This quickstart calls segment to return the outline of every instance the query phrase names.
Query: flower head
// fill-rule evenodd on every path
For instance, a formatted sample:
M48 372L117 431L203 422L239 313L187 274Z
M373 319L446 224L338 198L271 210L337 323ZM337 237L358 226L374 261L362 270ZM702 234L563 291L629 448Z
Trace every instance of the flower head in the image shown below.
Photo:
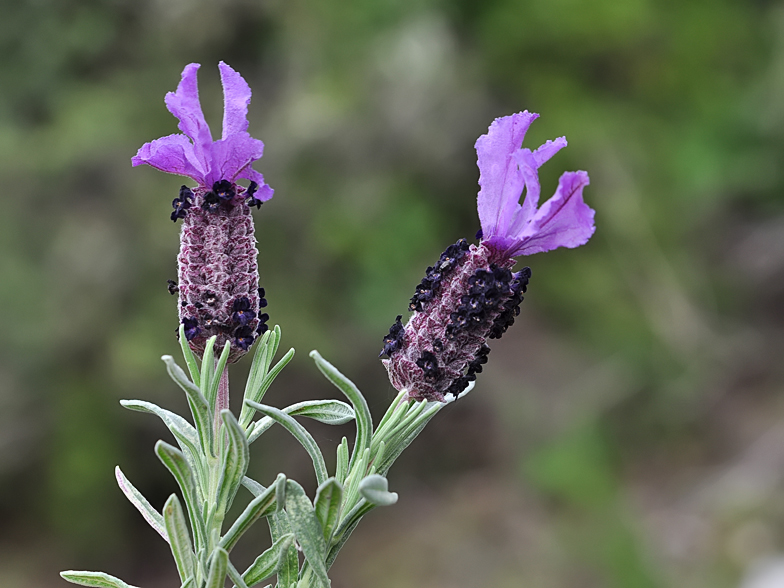
M521 147L525 132L538 115L526 111L496 120L476 143L480 171L478 209L481 225L479 245L470 245L464 238L447 248L434 266L427 268L425 277L416 288L408 309L414 313L404 327L400 315L384 339L382 353L392 384L399 390L405 390L409 398L443 402L447 396L457 397L483 369L490 351L487 340L501 337L514 322L531 276L530 267L513 273L514 257L565 247L573 248L586 243L595 230L593 222L594 212L583 201L582 190L589 182L586 172L566 172L561 176L556 194L539 207L538 168L567 144L565 138L549 141L534 151ZM525 200L519 202L525 189Z
M183 134L170 135L144 144L132 160L133 166L146 164L166 172L189 177L198 184L192 189L183 185L173 203L172 221L182 220L178 266L179 283L169 287L170 292L178 294L179 317L186 338L194 352L203 353L208 338L217 336L216 344L221 347L228 341L231 345L230 361L238 360L267 328L268 314L259 314L259 309L267 305L263 289L259 289L257 254L250 206L258 207L273 196L273 191L251 164L262 156L264 144L248 134L247 112L252 93L248 85L236 70L221 62L219 66L224 93L224 111L222 137L215 142L204 119L199 100L196 76L199 64L185 66L177 90L166 95L165 100L168 110L179 119L179 127ZM251 181L246 188L235 183L240 177Z

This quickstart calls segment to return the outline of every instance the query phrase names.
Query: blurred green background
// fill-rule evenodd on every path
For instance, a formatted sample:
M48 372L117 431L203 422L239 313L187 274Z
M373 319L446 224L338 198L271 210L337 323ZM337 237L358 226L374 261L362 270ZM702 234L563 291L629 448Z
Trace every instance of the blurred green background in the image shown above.
M529 148L564 134L571 144L542 169L543 195L551 195L562 170L586 169L592 178L584 197L596 210L597 233L586 247L529 257L534 276L517 325L497 344L473 394L441 413L391 471L391 488L402 494L398 505L368 515L332 568L335 587L706 588L784 586L773 579L784 558L784 82L784 3L764 0L0 0L0 29L0 587L64 587L57 570L102 569L145 588L178 586L167 547L118 492L111 471L116 463L160 507L175 485L151 451L155 440L169 435L155 418L122 410L119 398L142 398L182 412L187 407L158 358L177 353L175 304L165 280L176 276L177 227L168 219L181 179L129 164L141 143L177 130L162 101L187 62L200 62L201 99L208 119L218 129L222 105L216 64L221 58L241 72L254 90L249 130L267 145L258 167L277 194L256 214L261 282L267 289L271 322L283 326L283 348L296 347L298 353L266 398L275 405L336 395L306 356L315 347L359 384L378 419L394 395L376 354L393 318L404 310L418 280L447 244L477 231L475 141L495 117L526 109L541 113L525 141ZM284 432L273 429L253 449L253 476L264 482L282 470L313 489L309 458ZM238 548L238 567L267 546L261 528ZM313 428L327 456L349 428ZM235 387L249 369L247 359L232 369Z

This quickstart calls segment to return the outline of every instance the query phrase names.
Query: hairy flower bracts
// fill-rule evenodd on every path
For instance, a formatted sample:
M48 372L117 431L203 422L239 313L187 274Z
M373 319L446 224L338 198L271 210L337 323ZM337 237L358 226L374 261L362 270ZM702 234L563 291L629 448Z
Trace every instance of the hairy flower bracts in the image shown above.
M132 160L133 166L146 164L166 172L189 177L198 184L194 187L182 186L172 205L171 221L182 220L181 245L178 261L179 284L169 290L179 293L179 318L192 349L201 354L208 339L215 334L218 346L230 341L232 350L228 361L236 361L248 350L257 336L266 330L267 315L259 312L267 303L259 292L257 258L251 207L258 207L273 196L273 191L250 165L263 156L263 143L248 134L247 111L252 91L241 75L221 61L219 67L224 93L224 109L222 138L214 142L200 106L197 83L198 63L186 66L176 92L167 93L165 100L167 107L179 120L179 128L183 133L160 138L142 146ZM247 188L235 183L241 177L250 181Z
M586 172L566 172L561 176L556 194L539 207L538 168L567 144L565 138L549 141L534 151L521 148L525 132L538 115L526 111L496 120L476 144L480 172L478 206L481 227L479 244L469 246L464 239L447 248L436 265L427 269L425 277L417 287L408 309L414 313L404 327L400 315L384 340L383 359L393 386L411 399L443 402L450 397L457 397L482 370L490 350L486 341L503 336L518 314L531 274L529 267L512 273L515 257L565 247L575 247L586 243L595 230L593 222L594 212L583 201L582 190L589 182ZM524 190L525 199L519 203Z

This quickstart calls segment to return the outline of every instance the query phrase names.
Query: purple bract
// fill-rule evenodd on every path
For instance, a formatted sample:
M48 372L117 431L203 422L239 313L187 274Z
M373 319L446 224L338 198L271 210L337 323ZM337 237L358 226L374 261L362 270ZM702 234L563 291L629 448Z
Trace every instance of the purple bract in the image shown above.
M178 127L185 134L173 134L144 144L132 160L134 166L146 164L165 172L192 178L202 187L209 188L222 180L232 183L239 178L247 179L259 185L253 197L262 202L272 199L273 191L265 182L262 175L251 167L252 163L262 157L264 146L261 140L252 138L247 131L248 126L247 113L252 91L242 76L225 63L220 62L219 67L224 94L224 113L221 139L213 142L212 135L203 115L198 95L197 74L200 65L193 63L185 67L177 90L166 95L165 102L169 111L180 121Z
M547 251L560 247L572 248L585 244L594 232L594 211L583 202L582 191L589 182L588 173L581 171L563 173L555 194L539 208L540 187L537 170L568 143L564 137L549 141L534 151L521 147L526 131L539 115L526 111L497 119L491 125L487 134L480 137L475 144L480 170L478 208L484 244L507 258ZM525 188L525 197L521 205L520 199Z

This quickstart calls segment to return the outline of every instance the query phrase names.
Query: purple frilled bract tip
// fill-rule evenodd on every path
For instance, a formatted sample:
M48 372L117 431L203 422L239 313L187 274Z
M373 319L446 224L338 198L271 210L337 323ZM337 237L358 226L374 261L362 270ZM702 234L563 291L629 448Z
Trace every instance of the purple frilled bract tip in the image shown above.
M262 175L251 167L252 163L262 157L264 146L261 141L250 136L247 130L248 126L247 113L251 97L250 87L240 74L222 61L219 66L224 95L224 112L221 138L215 142L204 118L198 95L197 74L200 64L193 63L186 66L176 91L168 93L165 98L166 107L180 121L178 126L182 133L166 136L144 144L132 159L133 166L146 164L165 172L192 178L202 187L212 187L215 182L226 180L233 183L238 178L247 179L259 185L254 197L263 203L273 197L273 190L265 183Z
M585 171L566 172L560 177L558 187L554 195L539 207L541 189L538 177L538 169L568 143L564 137L549 141L534 151L521 147L526 131L539 115L525 111L496 119L489 128L487 134L480 136L475 145L480 173L480 189L477 201L482 233L482 242L501 256L508 258L548 251L560 247L572 248L585 244L595 231L594 220L595 211L586 205L581 191L590 181ZM520 199L525 188L525 197L521 205Z

